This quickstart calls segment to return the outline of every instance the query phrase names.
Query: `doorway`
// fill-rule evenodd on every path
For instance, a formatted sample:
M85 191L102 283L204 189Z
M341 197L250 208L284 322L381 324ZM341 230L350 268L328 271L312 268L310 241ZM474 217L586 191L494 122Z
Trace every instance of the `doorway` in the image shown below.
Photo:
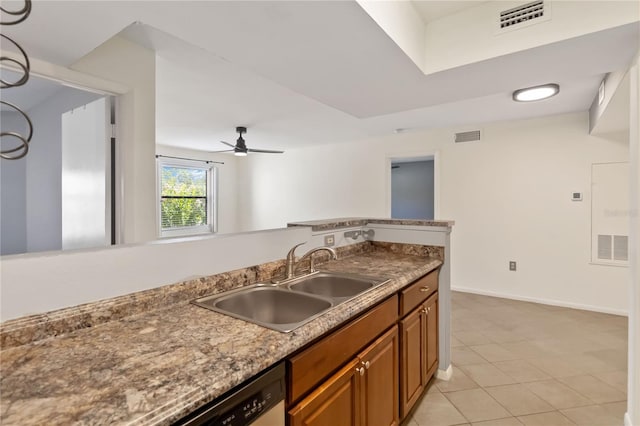
M391 219L409 219L432 220L436 217L436 166L434 156L428 157L391 159L390 165L391 185Z
M111 125L114 121L118 93L86 87L83 83L69 83L71 76L62 80L32 73L28 83L20 90L7 94L7 101L23 107L33 123L34 131L27 156L16 160L3 160L0 170L0 231L1 235L0 255L5 255L80 248L99 247L113 244L116 218L114 196L119 179L114 169L116 158ZM0 113L3 131L23 132L26 125L23 119L4 109ZM100 200L101 210L77 197L81 193ZM83 224L89 220L94 223L95 237L87 240L88 231ZM2 78L13 82L11 70L1 69ZM76 126L80 129L100 129L100 135L76 130Z

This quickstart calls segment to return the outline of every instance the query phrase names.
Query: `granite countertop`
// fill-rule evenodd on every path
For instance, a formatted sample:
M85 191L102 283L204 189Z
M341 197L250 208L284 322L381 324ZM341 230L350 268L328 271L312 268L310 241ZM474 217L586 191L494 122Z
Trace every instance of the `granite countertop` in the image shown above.
M442 264L440 259L375 250L328 263L320 269L338 272L350 272L392 278L388 284L369 291L339 306L291 333L281 333L186 303L178 303L58 336L3 350L0 354L2 378L0 384L0 424L5 425L86 425L107 424L168 425L268 367L360 312Z
M407 219L375 218L365 218L354 217L350 218L340 218L320 220L288 223L288 227L300 226L307 227L311 227L312 231L327 231L342 228L364 226L372 224L400 225L409 226L426 226L449 227L453 226L455 222L451 220L429 220Z

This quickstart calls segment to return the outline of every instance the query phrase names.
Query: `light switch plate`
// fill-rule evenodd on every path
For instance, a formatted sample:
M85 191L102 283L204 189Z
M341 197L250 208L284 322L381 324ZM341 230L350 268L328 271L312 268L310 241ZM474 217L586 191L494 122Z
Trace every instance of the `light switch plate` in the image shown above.
M510 261L509 264L509 270L511 271L515 271L517 270L517 266L516 261Z

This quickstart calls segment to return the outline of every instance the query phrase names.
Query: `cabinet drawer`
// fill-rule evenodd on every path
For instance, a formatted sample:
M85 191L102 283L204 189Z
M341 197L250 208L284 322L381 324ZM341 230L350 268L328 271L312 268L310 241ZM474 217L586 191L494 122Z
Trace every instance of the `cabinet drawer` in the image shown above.
M287 403L293 403L323 380L327 376L353 357L363 348L397 321L397 308L398 300L396 294L382 303L321 340L302 352L288 359L289 369L289 382L287 388L288 396Z
M435 270L415 282L400 292L400 298L399 311L400 317L405 316L426 299L438 289L438 270Z

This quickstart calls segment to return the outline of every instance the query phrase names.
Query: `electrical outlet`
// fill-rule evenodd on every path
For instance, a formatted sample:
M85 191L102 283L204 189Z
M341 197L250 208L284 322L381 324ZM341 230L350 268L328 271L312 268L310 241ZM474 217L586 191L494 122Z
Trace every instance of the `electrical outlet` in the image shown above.
M517 269L516 261L509 261L509 270L512 271L516 271Z
M335 238L334 234L330 234L332 235L328 235L324 236L324 245L327 246L334 246L335 244Z

